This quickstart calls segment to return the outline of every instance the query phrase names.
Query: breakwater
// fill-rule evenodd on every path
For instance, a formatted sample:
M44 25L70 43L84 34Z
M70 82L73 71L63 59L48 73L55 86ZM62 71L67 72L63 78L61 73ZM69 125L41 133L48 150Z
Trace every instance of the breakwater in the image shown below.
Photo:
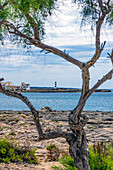
M33 92L46 93L70 93L68 92L73 93L81 92L83 90L79 89L75 88L76 89L64 88L55 88L57 89L51 88L32 88L29 90L23 92ZM107 89L99 89L94 92L111 92L111 90Z

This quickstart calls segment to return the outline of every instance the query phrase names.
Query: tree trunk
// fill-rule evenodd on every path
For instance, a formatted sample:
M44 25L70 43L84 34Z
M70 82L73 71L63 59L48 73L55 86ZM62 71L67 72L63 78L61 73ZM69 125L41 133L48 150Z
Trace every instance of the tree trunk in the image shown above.
M89 83L90 77L88 68L85 67L85 65L82 69L82 82L83 80L82 85L82 90L80 99L78 103L83 99L84 95L88 92L89 88Z
M77 133L73 133L72 139L69 142L68 140L69 146L69 150L70 156L74 159L76 166L78 170L87 170L91 169L89 167L88 156L89 154L87 144L86 135L84 129L80 130L79 132L79 130L75 132Z
M73 133L72 138L68 140L67 141L69 145L69 151L70 155L74 160L78 170L87 170L91 169L89 167L89 160L88 162L89 153L87 143L86 135L85 131L83 127L84 127L88 120L86 116L84 115L79 116L78 122L73 122L72 118L74 114L72 112L69 117L69 124L71 129Z
M74 160L78 170L89 170L89 160L88 162L89 153L87 143L86 134L84 128L88 120L88 119L85 115L81 114L84 106L85 105L85 101L82 107L80 103L84 98L85 94L89 91L89 81L90 79L89 72L86 66L84 64L84 67L82 69L82 81L83 79L82 91L80 99L77 106L72 112L69 116L69 125L73 133L72 138L66 142L70 143L69 144L69 152L71 156ZM80 109L78 112L77 109L79 106L80 105Z

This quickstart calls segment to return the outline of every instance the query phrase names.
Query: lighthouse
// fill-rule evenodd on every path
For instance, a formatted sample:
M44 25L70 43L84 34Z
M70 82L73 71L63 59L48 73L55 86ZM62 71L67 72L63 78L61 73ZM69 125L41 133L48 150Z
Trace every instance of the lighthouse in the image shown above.
M57 89L57 82L55 82L54 90L55 89Z

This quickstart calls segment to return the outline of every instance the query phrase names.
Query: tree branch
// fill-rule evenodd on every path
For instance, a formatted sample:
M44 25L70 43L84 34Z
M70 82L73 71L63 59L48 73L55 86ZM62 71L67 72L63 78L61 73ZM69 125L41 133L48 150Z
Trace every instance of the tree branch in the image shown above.
M105 42L101 44L101 46L100 50L96 50L96 51L93 57L87 62L86 63L86 67L88 68L94 65L99 58L103 50L106 43L106 41L103 41Z
M7 7L8 2L5 2L2 6L0 3L0 10L2 10L6 5Z
M33 27L34 34L34 38L40 41L39 34L39 33L36 22L35 21L31 16L30 14L25 14L26 17L28 21L31 25L32 29Z
M0 81L3 81L4 79L5 78L0 78Z
M96 45L96 50L94 56L90 59L92 60L90 60L86 63L87 67L88 68L94 65L97 60L98 60L100 56L102 51L103 51L104 45L105 47L106 42L104 42L101 46L100 48L100 34L102 25L106 16L106 15L110 13L111 9L109 5L110 1L109 0L105 6L103 6L103 4L102 0L98 0L99 6L102 13L101 17L100 15L96 25L96 43L95 41Z
M42 140L53 139L56 138L61 137L69 140L72 136L72 133L69 133L61 131L55 131L57 132L44 133L42 137L41 135L39 138L39 140Z
M74 114L73 123L76 119L77 116L78 118L78 113L79 115L81 108L82 110L87 100L91 95L93 93L94 93L97 88L101 85L108 80L112 78L113 70L113 69L104 76L103 77L102 79L98 80L98 81L86 94L83 99L82 101L81 99L81 101L74 110L73 109Z
M109 5L110 2L108 1L107 5L106 3L104 7L103 5L103 1L102 0L98 0L99 6L102 13L101 17L100 15L98 21L97 20L96 30L96 51L100 50L100 33L101 27L107 14L109 14L111 10L110 6Z
M102 0L98 0L99 6L103 14L104 14L104 9Z
M35 21L29 13L25 13L27 12L25 10L24 12L20 6L17 8L23 13L30 24L34 32L34 38L38 40L40 40L39 35L39 31L37 27L37 23ZM17 5L15 4L17 3L12 0L12 4L15 5Z
M67 54L64 52L56 48L45 44L40 41L37 40L26 35L21 32L11 23L7 21L0 21L0 25L2 25L2 24L14 30L15 31L10 31L10 33L12 33L26 39L30 41L30 43L31 43L37 47L38 47L42 49L52 53L61 57L73 64L77 66L81 69L82 69L83 65L83 63Z
M39 136L39 140L52 139L59 137L62 137L68 139L71 137L71 134L66 132L60 131L56 131L48 133L43 133L39 120L39 113L34 107L30 101L29 101L27 97L23 96L21 93L13 92L6 90L2 87L1 82L0 84L0 90L1 90L0 92L8 96L14 97L19 99L25 103L29 108L30 109L32 114L34 118L34 123L35 121L36 126ZM2 78L0 78L0 81L5 80Z
M25 103L29 108L31 111L34 118L34 121L36 125L38 133L39 133L39 136L43 136L43 134L40 123L39 122L39 113L34 107L28 99L28 98L22 95L21 93L13 92L6 90L2 87L1 82L0 84L0 89L1 91L0 92L8 96L14 97L19 99ZM3 80L2 78L1 80Z

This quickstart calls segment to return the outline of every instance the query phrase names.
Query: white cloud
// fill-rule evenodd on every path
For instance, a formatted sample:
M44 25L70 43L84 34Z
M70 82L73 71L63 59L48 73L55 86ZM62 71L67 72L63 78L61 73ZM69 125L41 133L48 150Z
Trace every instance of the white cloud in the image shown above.
M59 86L74 87L81 87L82 82L81 79L81 71L75 66L69 63L60 57L51 54L45 55L44 52L40 54L40 49L34 48L34 47L30 50L34 53L26 54L26 51L16 48L16 46L9 45L3 49L0 55L1 70L1 74L6 80L11 81L18 84L23 81L30 83L33 87L34 85L39 86L50 86L54 85L54 81L57 81ZM47 34L44 40L45 43L52 45L61 49L62 50L66 49L69 54L74 57L84 62L88 61L92 57L94 53L95 41L95 31L93 35L90 29L90 25L83 29L80 29L80 16L77 10L78 10L75 6L73 11L72 8L71 0L67 0L62 2L65 4L60 5L60 8L55 12L54 16L50 17L48 23L46 23L46 28ZM106 46L104 51L102 55L95 68L91 67L91 86L104 74L112 67L109 61L106 57L108 51L110 54L113 44L113 31L109 29L106 31L104 26L103 28L101 42L107 40ZM112 88L113 81L109 82L102 87L107 87ZM7 43L8 45L8 40Z

